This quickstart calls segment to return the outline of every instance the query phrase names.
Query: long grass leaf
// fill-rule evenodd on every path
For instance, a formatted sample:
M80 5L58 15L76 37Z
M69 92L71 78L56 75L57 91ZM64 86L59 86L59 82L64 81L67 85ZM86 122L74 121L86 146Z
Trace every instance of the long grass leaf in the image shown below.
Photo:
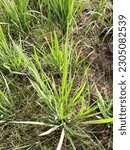
M63 127L61 134L59 142L56 150L61 150L64 138L65 134L64 128Z

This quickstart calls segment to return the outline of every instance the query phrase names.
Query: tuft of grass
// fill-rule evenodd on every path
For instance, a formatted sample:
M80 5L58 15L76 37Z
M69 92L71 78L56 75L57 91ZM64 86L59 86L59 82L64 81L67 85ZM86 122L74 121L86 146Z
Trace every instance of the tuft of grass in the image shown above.
M50 39L50 43L47 37L45 36L44 36L47 43L49 47L50 53L44 51L43 53L45 61L45 64L47 64L51 66L53 66L60 72L58 73L62 73L63 68L65 61L64 57L65 53L64 47L63 43L61 47L60 46L60 42L58 38L57 33L54 31L53 35L51 32L50 37L51 37ZM69 49L68 54L70 56L71 49L70 51ZM36 52L35 55L36 57Z
M75 13L76 13L79 7L79 3L80 4L79 2L75 7L75 0L59 0L51 1L53 0L48 0L43 2L45 2L46 5L47 3L48 9L48 19L49 25L55 23L61 30L63 34L65 34L67 30L68 26L70 26L71 23Z
M102 112L103 117L107 119L108 118L109 118L113 116L112 108L113 110L113 103L112 99L104 99L98 89L96 85L95 89L96 87L97 97L98 95L98 100L97 105L98 103L98 109L99 107L101 114Z
M4 35L1 25L0 26L0 69L3 73L12 72L19 72L22 68L22 60L20 56L18 56L16 49L11 44L10 42L10 45L9 45L5 35ZM18 46L16 47L21 48L21 44Z
M89 24L86 26L84 25L86 29L85 30L87 31L85 31L87 35L92 37L93 41L96 45L100 45L101 46L107 42L108 42L108 40L109 36L113 35L112 34L113 13L113 9L112 2L111 0L102 0L98 1L92 1L85 4L86 5L85 8L87 7L89 11L87 12L89 13L85 12L88 14L89 19L87 24ZM112 42L113 41L109 41L110 42ZM107 43L109 44L111 43ZM111 38L112 40L112 37ZM100 43L102 44L99 44Z
M28 68L30 72L33 77L33 80L29 79L34 89L36 90L40 100L41 100L48 110L48 116L47 123L52 124L52 127L48 130L43 133L42 133L38 136L44 136L49 134L57 130L61 130L61 134L58 146L57 145L57 150L60 150L62 146L64 139L65 135L67 138L66 134L70 137L69 140L74 148L74 144L72 144L71 136L76 133L75 132L74 127L83 125L96 124L112 123L112 118L105 118L100 117L100 120L98 116L102 112L97 112L98 106L95 102L87 107L85 101L85 99L90 97L90 93L88 93L89 91L86 87L90 88L89 83L85 82L82 81L81 85L76 88L74 92L73 93L73 89L75 78L76 77L71 75L71 63L69 57L70 52L69 49L68 36L67 36L63 51L64 55L64 62L62 70L63 72L61 78L61 85L57 86L55 81L53 77L51 78L47 76L42 67L42 65L38 58L36 54L35 53L36 59L35 59L37 66L37 68L34 64L23 52L18 49L19 55L21 55L23 60L25 64ZM88 137L88 135L83 135L79 133L80 138L81 137Z
M0 116L1 120L4 116L4 119L7 115L8 116L13 113L15 109L14 106L14 102L13 97L10 90L6 79L4 75L2 73L2 77L5 83L5 87L7 87L3 90L4 91L0 90Z
M29 0L16 0L18 1L12 0L0 0L0 4L3 6L5 13L6 11L6 15L9 19L9 22L13 23L13 25L14 25L22 31L26 33L29 31L30 17L29 18L28 6Z

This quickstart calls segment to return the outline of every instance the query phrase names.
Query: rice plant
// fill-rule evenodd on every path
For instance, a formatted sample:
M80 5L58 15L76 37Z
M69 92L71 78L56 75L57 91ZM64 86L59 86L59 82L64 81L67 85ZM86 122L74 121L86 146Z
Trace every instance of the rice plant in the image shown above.
M60 45L60 41L57 36L57 33L54 31L53 35L51 32L50 37L50 43L47 37L45 36L44 36L49 48L49 53L47 50L47 53L44 49L43 54L45 62L45 64L55 67L59 72L60 74L62 71L62 70L64 63L64 45L62 44L61 48Z
M29 0L0 0L0 4L3 6L4 10L7 15L6 15L9 19L10 22L22 31L27 32L29 31L29 27L30 19L28 11L28 6Z
M71 24L73 17L73 16L77 11L79 7L79 2L75 7L75 0L54 0L56 1L50 0L44 1L45 5L46 3L48 7L48 20L49 24L51 24L55 23L61 30L63 34L65 34L67 30L67 27Z
M13 72L11 73L15 72L19 72L22 68L22 60L20 56L18 56L18 55L15 48L11 45L11 42L9 45L5 35L4 35L1 25L0 27L0 71L2 71L4 73ZM16 46L20 48L22 46L20 45L18 46Z
M64 42L63 44L64 38L59 38L56 31L55 31L52 33L51 31L50 35L50 39L46 36L44 34L44 37L46 41L48 47L47 48L44 46L42 51L39 50L37 50L41 52L39 53L42 53L42 59L45 65L49 66L53 67L52 66L57 69L57 70L60 75L63 71L63 67L65 59L64 58ZM72 59L70 60L71 62L72 67L73 65L73 73L75 72L74 70L78 69L78 67L80 67L83 62L87 61L87 58L95 51L93 51L82 59L83 60L80 60L80 56L83 50L83 48L80 49L78 53L76 50L78 44L75 45L77 46L72 46L73 40L70 40L71 45L69 45L69 59ZM71 54L71 58L70 56Z
M29 60L27 56L21 51L18 50L19 54L21 55L23 60L25 64L28 68L30 72L33 77L33 80L29 79L32 85L37 92L38 95L40 99L46 107L48 110L47 121L46 119L45 124L47 123L51 125L52 126L49 130L42 133L38 136L43 136L47 135L56 130L61 130L61 134L59 142L56 150L60 150L62 146L64 139L65 136L68 137L73 148L76 149L73 142L72 141L71 136L75 135L76 136L85 137L83 136L88 137L88 135L83 135L79 133L75 133L77 132L73 129L81 125L96 124L110 123L112 122L112 118L111 117L105 118L100 117L100 119L98 119L101 112L97 112L98 106L95 102L87 107L86 103L86 99L91 97L90 96L89 90L90 92L90 84L85 81L81 81L81 85L77 87L75 91L73 93L73 88L75 81L75 76L71 76L71 68L69 56L70 56L69 46L68 42L68 38L67 37L64 47L63 51L64 55L64 62L63 67L62 69L63 73L61 77L61 85L57 86L57 85L54 78L52 77L53 78L48 77L44 71L44 70L36 52L35 53L36 59L35 59L37 66L38 67L35 66L33 62ZM37 67L39 68L37 71ZM40 74L39 72L38 70L40 70ZM15 122L13 123L17 123L19 122Z

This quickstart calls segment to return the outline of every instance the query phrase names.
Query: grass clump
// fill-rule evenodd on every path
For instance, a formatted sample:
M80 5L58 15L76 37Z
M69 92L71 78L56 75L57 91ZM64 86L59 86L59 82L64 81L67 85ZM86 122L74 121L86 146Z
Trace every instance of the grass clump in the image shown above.
M72 20L74 16L74 15L77 11L79 7L79 2L75 7L75 0L54 0L56 1L50 0L45 1L46 5L47 3L48 9L48 18L49 24L51 24L55 23L61 30L63 34L65 34L67 30L67 28L72 22Z
M64 57L64 61L62 69L61 84L57 86L57 85L53 77L48 77L44 71L38 57L37 53L35 52L36 59L35 59L38 69L37 71L37 69L32 61L30 61L27 57L22 51L18 51L22 58L25 64L28 68L30 72L34 79L35 80L29 79L32 85L37 92L38 95L40 100L43 101L43 105L45 105L48 111L47 117L45 122L52 125L52 128L45 132L40 134L39 136L43 136L47 135L56 130L61 130L61 134L58 146L57 145L57 150L60 150L64 140L65 136L68 137L73 148L76 149L73 142L72 141L71 136L76 133L74 129L73 131L73 128L81 125L90 124L98 124L111 123L113 118L109 117L105 118L104 117L100 119L99 120L97 116L102 112L96 112L99 106L95 104L97 103L91 104L87 107L85 103L85 99L90 96L89 89L88 91L87 87L91 86L86 82L81 83L81 85L75 89L75 92L73 92L73 88L75 79L75 76L71 77L71 68L70 64L71 64L69 56L71 56L70 53L68 39L67 37L64 47L63 51ZM88 137L88 135L86 134L80 135L79 133L79 137ZM81 108L77 110L77 107ZM39 72L38 70L40 70L40 74ZM93 120L88 120L91 119Z
M18 1L14 0L0 0L0 4L2 5L4 9L3 12L5 11L6 14L5 14L7 18L7 22L8 20L10 24L11 21L12 24L23 32L27 33L29 30L30 18L28 10L28 6L29 0L16 0Z
M47 64L54 67L58 70L59 73L62 73L64 62L65 64L64 54L65 56L64 44L62 43L61 45L63 46L60 46L60 41L58 37L56 32L54 31L53 35L51 32L50 37L51 37L50 39L50 43L47 37L45 36L44 36L49 48L49 52L43 51L43 54L45 61L46 66ZM68 51L69 54L68 54L70 57L70 51L72 50ZM63 41L63 39L60 40Z
M6 79L4 75L1 73L1 77L2 77L5 83L5 88L2 90L1 88L0 93L0 118L2 119L6 117L7 117L13 113L15 109L14 106L14 102L13 97L10 90Z
M20 71L22 68L22 60L20 56L18 56L18 55L15 48L11 43L9 45L6 38L4 34L1 25L0 27L0 70L4 73L13 72L11 73L16 72L20 72ZM18 46L16 46L20 48L22 46L20 45Z

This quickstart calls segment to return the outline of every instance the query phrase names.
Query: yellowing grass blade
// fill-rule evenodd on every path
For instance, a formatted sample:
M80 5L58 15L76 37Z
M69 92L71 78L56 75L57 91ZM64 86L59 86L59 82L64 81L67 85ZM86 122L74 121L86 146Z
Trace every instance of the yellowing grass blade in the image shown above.
M56 150L61 150L64 138L65 134L64 128L63 127L61 134L59 142Z
M49 129L49 130L44 132L39 135L39 136L43 136L47 135L56 130L61 126L54 126L53 128Z

